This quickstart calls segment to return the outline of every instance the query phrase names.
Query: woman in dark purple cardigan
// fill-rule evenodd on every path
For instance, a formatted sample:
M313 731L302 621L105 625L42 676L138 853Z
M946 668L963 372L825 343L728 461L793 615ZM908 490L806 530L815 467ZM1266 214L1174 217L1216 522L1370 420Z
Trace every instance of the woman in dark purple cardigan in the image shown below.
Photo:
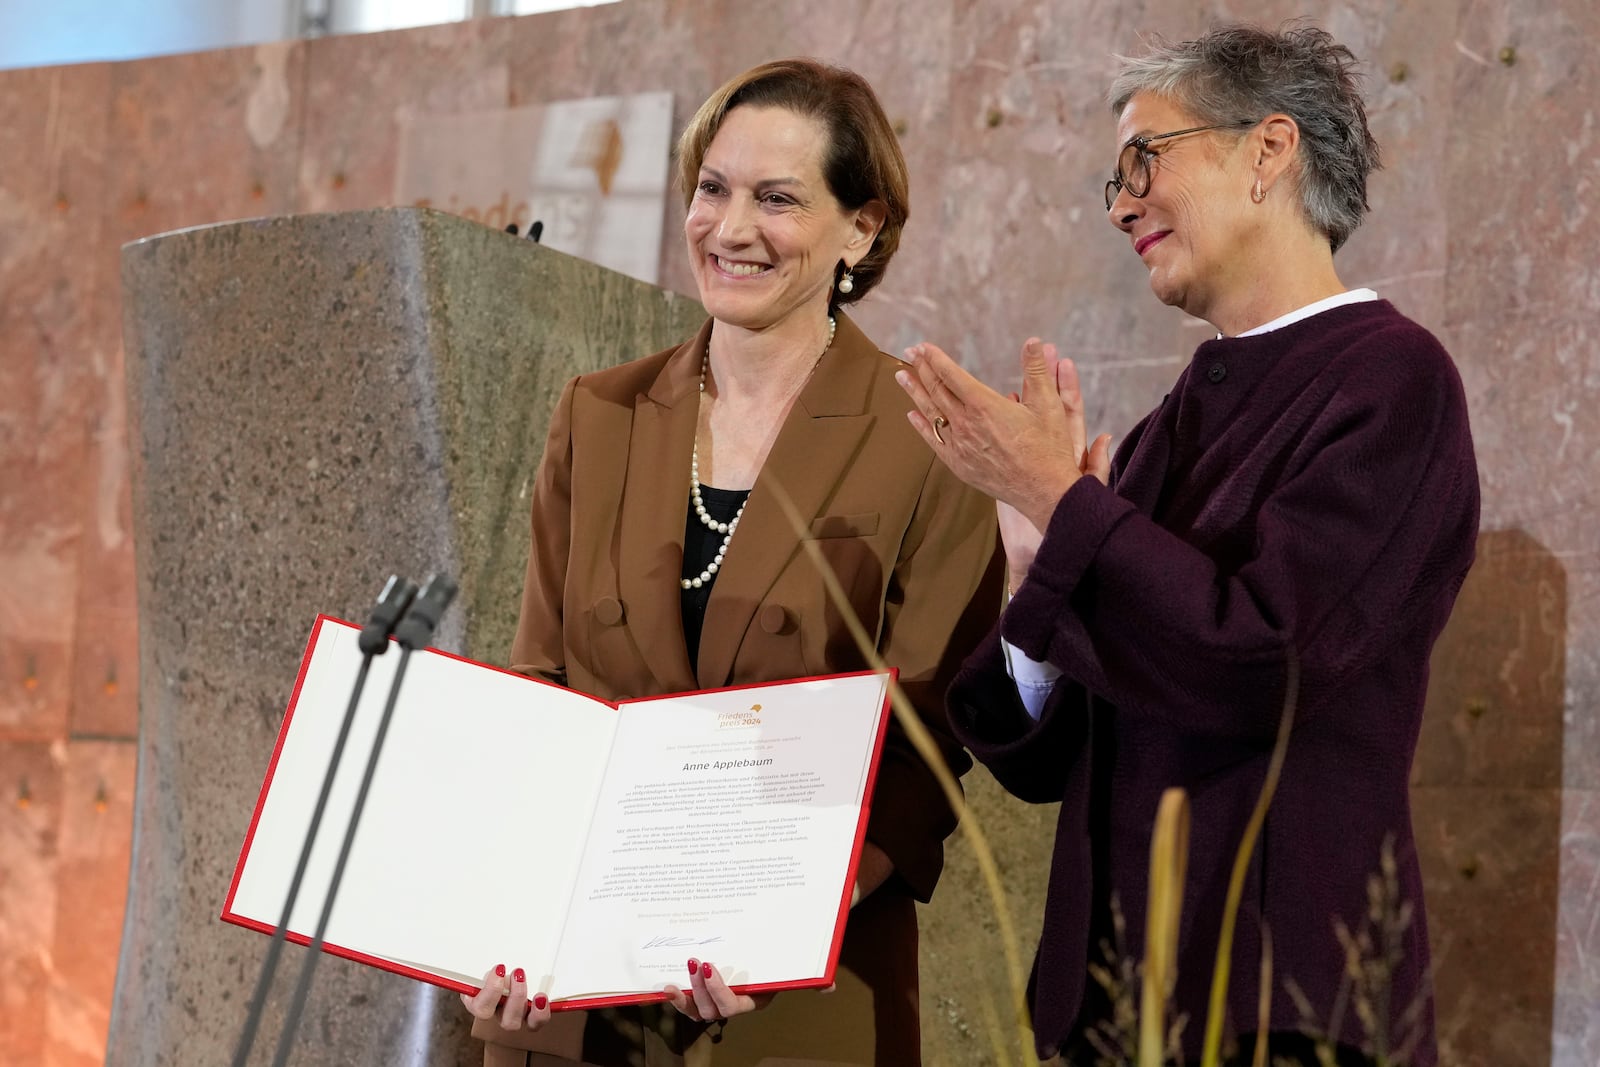
M1316 1063L1307 1032L1339 1046L1339 1062L1435 1064L1427 931L1407 793L1432 648L1474 555L1479 490L1463 390L1452 361L1433 336L1369 290L1346 290L1332 258L1366 211L1365 178L1378 164L1347 50L1311 27L1275 33L1235 25L1125 63L1110 93L1120 152L1105 198L1110 220L1146 265L1155 295L1216 327L1166 397L1108 457L1106 436L1087 441L1075 368L1035 340L1024 346L1021 403L988 390L930 344L912 348L902 382L918 406L911 421L958 476L999 499L1013 597L997 629L968 661L949 698L956 733L1009 791L1030 802L1062 802L1043 929L1030 990L1038 1050L1082 1063L1110 1008L1087 970L1113 939L1113 900L1126 921L1123 953L1142 959L1150 836L1159 796L1171 785L1188 790L1193 816L1174 1009L1188 1017L1180 1041L1191 1064L1199 1053L1224 898L1234 854L1264 779L1285 699L1287 661L1299 658L1299 703L1280 784L1252 859L1233 946L1228 1030L1245 1057L1256 1043L1263 931L1271 929L1270 1055ZM1360 1013L1345 987L1346 958L1335 928L1368 929L1368 884L1388 852L1403 912L1385 924L1396 953L1379 983L1356 993L1373 1010Z

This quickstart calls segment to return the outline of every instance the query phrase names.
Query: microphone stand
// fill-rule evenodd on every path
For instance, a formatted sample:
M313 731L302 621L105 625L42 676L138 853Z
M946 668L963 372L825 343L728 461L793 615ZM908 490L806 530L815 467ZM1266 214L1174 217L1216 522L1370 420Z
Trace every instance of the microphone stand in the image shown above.
M418 588L414 583L397 575L391 575L381 593L359 638L362 660L315 805L278 925L275 929L251 999L245 1024L232 1060L233 1067L245 1067L254 1043L267 996L280 959L292 913L298 897L342 755L370 669L373 657L386 651L396 623L415 597Z
M286 1066L321 951L328 925L404 677L412 652L429 644L440 617L457 592L457 584L446 576L435 574L429 578L394 628L394 637L401 647L401 656L373 742L314 936L309 946L310 951L304 962L273 1061L274 1067Z

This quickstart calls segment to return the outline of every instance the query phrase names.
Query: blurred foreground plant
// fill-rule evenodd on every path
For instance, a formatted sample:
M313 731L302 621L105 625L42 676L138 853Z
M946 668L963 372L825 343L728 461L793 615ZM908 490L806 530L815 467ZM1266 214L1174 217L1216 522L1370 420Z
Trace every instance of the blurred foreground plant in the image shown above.
M1392 1024L1392 977L1403 958L1403 939L1414 918L1413 904L1401 899L1392 834L1384 839L1379 871L1367 878L1368 909L1363 921L1353 932L1342 919L1335 919L1334 930L1344 950L1345 964L1338 995L1327 1020L1319 1020L1312 1005L1293 979L1286 979L1285 986L1301 1014L1301 1030L1317 1039L1321 1067L1335 1067L1331 1040L1342 1032L1345 1011L1353 1011L1362 1034L1362 1049L1378 1067L1399 1067L1408 1063L1424 1033L1423 1024L1432 978L1426 975L1420 992Z

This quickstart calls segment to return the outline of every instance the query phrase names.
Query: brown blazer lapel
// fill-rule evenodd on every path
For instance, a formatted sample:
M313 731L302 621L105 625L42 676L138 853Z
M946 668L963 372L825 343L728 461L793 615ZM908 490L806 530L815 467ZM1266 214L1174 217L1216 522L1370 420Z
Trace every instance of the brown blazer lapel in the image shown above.
M823 356L789 414L761 470L710 597L700 646L697 675L703 688L729 685L742 637L769 589L801 549L800 538L776 495L780 490L788 495L808 532L811 520L823 512L875 417L865 411L878 350L848 318L840 313L835 343Z
M711 327L709 319L698 334L671 357L647 393L636 396L628 452L618 563L620 594L627 611L627 624L646 666L666 693L697 689L682 629L680 589L684 532L689 496L689 461L698 414L699 365Z

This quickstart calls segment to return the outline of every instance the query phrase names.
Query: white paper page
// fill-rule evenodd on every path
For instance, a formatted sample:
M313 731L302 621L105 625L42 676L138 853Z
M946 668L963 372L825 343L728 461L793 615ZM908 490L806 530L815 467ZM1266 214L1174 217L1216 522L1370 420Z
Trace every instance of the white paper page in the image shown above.
M556 968L554 995L560 997L653 989L686 982L688 957L713 961L731 984L792 981L824 975L886 688L886 676L871 675L625 704Z
M429 651L412 655L329 927L327 942L474 984L496 963L525 967L535 983L549 971L617 717L615 710L588 697ZM276 925L360 661L356 629L327 621L318 639L234 901L235 913ZM296 932L312 936L401 650L393 646L373 664L290 926Z

